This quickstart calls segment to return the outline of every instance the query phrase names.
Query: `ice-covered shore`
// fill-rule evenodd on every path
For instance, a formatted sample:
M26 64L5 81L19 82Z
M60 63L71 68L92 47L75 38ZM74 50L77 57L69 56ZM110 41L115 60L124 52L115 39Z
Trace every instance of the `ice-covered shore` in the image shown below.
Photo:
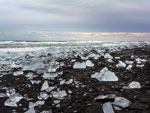
M138 90L143 87L140 82L139 83L140 78L128 81L130 75L138 69L142 71L143 68L147 67L149 61L149 57L145 55L141 56L135 53L136 48L141 48L137 51L149 51L142 48L144 48L150 47L150 43L146 42L90 42L70 43L66 42L59 45L59 43L33 42L7 42L3 45L10 44L10 47L0 48L0 79L1 77L0 85L0 97L5 100L0 100L0 104L3 102L5 106L4 108L8 107L20 107L21 111L26 113L45 112L49 113L56 112L66 112L60 110L68 109L67 113L72 112L80 112L84 109L78 109L74 101L79 100L78 104L82 103L86 103L87 107L93 105L94 99L95 98L102 93L106 94L108 89L117 95L113 99L108 98L104 99L98 99L103 107L104 113L108 109L119 110L123 110L131 105L133 98L124 97L120 97L118 90L123 92L125 90ZM18 45L26 45L24 48L24 46L12 48L15 44ZM71 105L64 106L68 103L66 102L69 101ZM34 47L36 46L33 44L40 45L40 47ZM47 102L51 106L49 107L47 106ZM118 103L123 106L118 107ZM42 46L42 44L46 44L46 46ZM33 47L27 47L30 45ZM12 108L13 110L18 108ZM11 43L13 45L11 48ZM4 43L0 43L1 45ZM26 103L27 105L23 104Z

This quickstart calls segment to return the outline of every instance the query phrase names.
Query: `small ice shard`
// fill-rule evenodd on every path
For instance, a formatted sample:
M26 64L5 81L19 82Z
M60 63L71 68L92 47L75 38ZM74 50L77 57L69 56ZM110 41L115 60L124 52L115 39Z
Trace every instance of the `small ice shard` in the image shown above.
M73 81L73 79L69 79L65 84L67 84L67 85L72 83Z
M15 76L23 75L23 71L17 71L12 74Z
M46 92L50 92L54 89L56 88L54 87L50 87L46 89Z
M62 90L58 91L53 91L52 94L54 98L59 99L63 99L66 95L67 97L67 94L65 90L60 91Z
M18 102L22 99L23 99L23 96L20 94L18 93L16 93L12 95L5 101L4 105L6 106L13 107L17 107L18 106L17 103Z
M107 62L112 63L113 63L113 60L112 59L108 59Z
M98 72L92 75L91 74L91 78L95 78L100 81L118 81L118 77L116 76L114 72L109 71L107 67L104 67L98 74Z
M119 57L115 57L116 60L119 60L121 58Z
M58 73L44 73L43 76L44 79L54 80L58 75Z
M70 90L68 90L68 93L70 94L74 93Z
M81 62L75 62L74 66L73 64L73 69L85 69L86 67L86 63L85 62L79 63Z
M98 96L94 99L95 101L100 100L104 100L105 99L110 100L114 100L116 96L115 94L110 94L106 95L100 95Z
M104 56L105 59L113 59L113 57L108 53L107 52Z
M141 59L142 64L143 63L147 62L147 60L145 59Z
M89 67L94 67L94 64L89 60L86 61L86 66Z
M38 99L43 100L47 100L49 97L49 95L45 92L41 92L39 96L38 95Z
M128 65L126 68L127 70L131 70L132 69L132 65Z
M126 60L125 63L129 65L131 65L135 62L134 61L130 61Z
M25 77L30 78L28 79L33 79L33 73L30 72L26 74Z
M35 102L35 106L40 106L45 104L45 101L44 100L42 101L39 100Z
M24 113L36 113L34 109L35 108L31 108Z
M86 58L86 59L91 58L97 59L101 56L100 55L92 53L93 54L88 55Z
M16 65L14 62L11 66L12 69L17 69L22 68L22 65Z
M141 59L139 58L136 59L137 64L141 64Z
M60 102L60 100L54 100L53 103L55 104L59 104Z
M136 67L140 68L144 67L144 64L139 65L138 63L136 66Z
M51 65L48 70L49 73L53 72L57 72L55 71L60 67L56 65Z
M47 111L45 110L39 113L52 113L52 110Z
M119 107L123 108L127 108L130 104L131 105L132 102L129 100L123 97L116 97L114 102L112 104Z
M120 61L119 62L116 66L118 68L125 68L126 66L126 64L124 62Z
M65 80L61 80L60 82L60 86L61 85L65 84L66 81Z
M130 89L140 89L141 87L140 83L136 81L134 81L130 83L129 86Z
M33 71L37 71L45 68L45 64L42 62L36 62L36 63L29 65L27 65L23 66L23 71L29 70Z
M115 113L113 109L112 104L109 102L107 102L103 104L103 112L106 113Z
M3 98L8 96L4 93L0 93L0 98Z
M15 89L14 88L10 88L6 90L6 94L8 97L16 93Z
M49 88L49 86L48 81L45 81L42 86L41 89L41 91L43 91Z
M33 84L38 84L42 81L38 80L31 80L29 81Z
M114 110L119 111L123 109L117 106L113 106Z

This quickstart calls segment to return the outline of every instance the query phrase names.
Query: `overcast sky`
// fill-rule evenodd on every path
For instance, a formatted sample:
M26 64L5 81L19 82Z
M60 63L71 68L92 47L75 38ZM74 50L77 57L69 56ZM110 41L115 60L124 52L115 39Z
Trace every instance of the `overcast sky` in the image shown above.
M56 40L65 40L63 39L72 40L80 39L86 40L84 39L94 40L105 39L109 37L113 40L113 37L123 37L120 39L142 40L146 40L150 38L150 0L0 0L0 40ZM107 32L107 36L102 34L102 32Z

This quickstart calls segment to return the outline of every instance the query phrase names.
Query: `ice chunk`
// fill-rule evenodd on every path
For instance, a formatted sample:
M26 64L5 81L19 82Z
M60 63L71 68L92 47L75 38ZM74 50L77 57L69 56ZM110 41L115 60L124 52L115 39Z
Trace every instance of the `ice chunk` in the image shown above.
M100 55L92 53L93 54L88 55L86 58L86 59L91 58L97 59L101 56Z
M33 73L29 72L31 73L28 73L24 76L30 79L33 79Z
M45 64L42 62L36 62L36 63L29 65L27 65L23 66L23 70L26 71L26 70L37 71L41 69L44 69L45 68Z
M38 84L42 81L38 80L31 80L29 81L33 84Z
M136 59L137 64L141 64L141 59L139 58Z
M100 72L99 74L98 72L90 76L93 78L95 78L100 81L118 81L118 77L116 76L114 72L109 71L107 67L103 68Z
M86 67L86 63L85 62L79 63L81 62L75 62L75 64L73 66L74 69L85 69Z
M0 98L3 98L8 96L4 93L0 93Z
M125 62L126 64L130 64L130 65L134 63L134 61L130 61L126 60Z
M46 92L50 92L54 89L56 88L54 87L50 87L46 89Z
M54 103L55 104L59 104L60 102L60 100L54 100L53 104Z
M94 99L95 101L98 100L111 99L109 100L114 99L115 99L116 95L114 94L110 94L106 95L100 95L98 96Z
M12 69L15 69L22 68L22 65L16 65L14 62L11 66Z
M73 81L73 79L69 79L66 83L67 84L71 84Z
M128 65L126 69L129 70L133 69L132 68L132 65Z
M6 94L8 97L16 93L15 89L14 88L10 88L6 90Z
M104 103L103 106L103 112L106 113L115 113L112 106L110 102L106 102L108 103Z
M125 68L126 66L126 64L124 62L120 61L119 62L116 66L118 68Z
M35 108L31 108L24 113L36 113L34 109Z
M132 102L129 100L123 97L116 97L114 102L112 104L119 107L123 108L127 108Z
M48 81L45 81L42 86L41 89L41 91L43 91L49 88L49 86Z
M116 60L119 60L121 58L119 57L115 57Z
M45 92L41 92L39 96L38 95L38 99L43 100L47 100L49 97L49 95Z
M139 65L138 63L136 66L136 67L140 68L144 67L144 64Z
M21 94L17 93L16 93L12 95L5 101L4 105L6 106L15 107L19 106L17 104L17 102L19 102L22 98L23 100L23 96Z
M60 81L60 85L63 85L65 82L65 80L61 80L63 81Z
M113 59L113 57L108 53L107 52L104 56L105 59Z
M40 101L36 101L35 104L35 106L40 106L45 104L45 103L44 99L43 101L38 100Z
M45 110L39 113L52 113L52 110L47 111Z
M70 90L68 90L68 93L70 94L74 93Z
M94 64L89 60L86 61L86 66L90 67L94 67Z
M23 75L23 71L17 71L12 74L15 76Z
M134 81L129 84L129 88L134 89L140 89L141 87L140 83L136 81Z
M63 99L66 95L67 97L67 94L65 90L62 90L58 91L53 91L52 94L54 98L59 99Z
M110 63L113 63L113 60L111 59L106 60Z
M58 75L58 73L44 73L43 76L44 79L48 79L51 80L55 79Z

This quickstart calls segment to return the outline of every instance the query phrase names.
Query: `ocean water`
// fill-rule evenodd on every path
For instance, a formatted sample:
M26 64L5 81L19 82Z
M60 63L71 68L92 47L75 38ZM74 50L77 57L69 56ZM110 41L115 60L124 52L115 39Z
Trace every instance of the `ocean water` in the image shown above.
M53 41L49 42L39 41L0 41L0 54L7 52L19 52L36 51L41 49L54 48L60 48L67 49L69 47L73 47L77 48L79 47L83 48L86 47L90 48L95 47L102 47L106 48L117 47L127 46L128 47L133 46L137 46L146 44L150 44L149 42L143 42L139 41L135 42L129 42L109 41L106 42L102 41Z

